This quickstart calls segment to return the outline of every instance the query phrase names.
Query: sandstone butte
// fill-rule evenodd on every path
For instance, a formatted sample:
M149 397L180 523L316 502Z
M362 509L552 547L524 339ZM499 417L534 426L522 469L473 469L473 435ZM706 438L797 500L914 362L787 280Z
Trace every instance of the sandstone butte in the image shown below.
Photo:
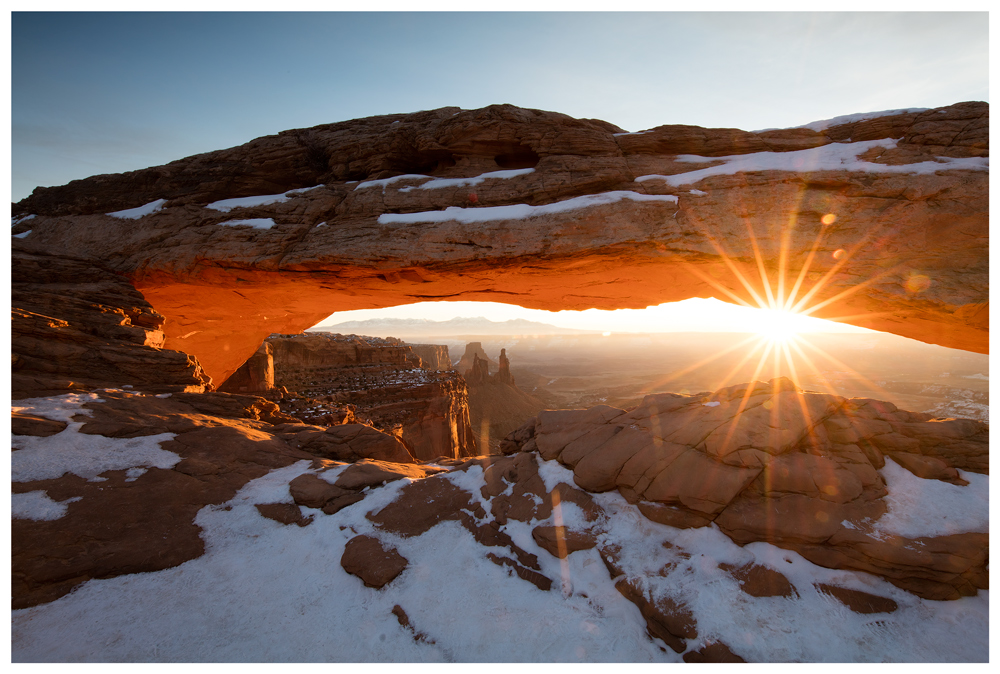
M937 344L985 353L988 345L988 103L967 102L937 109L859 118L832 125L756 132L669 125L631 134L609 123L500 104L473 111L454 108L375 117L282 132L235 147L121 175L102 175L36 191L12 207L14 266L44 268L53 256L94 270L95 283L126 283L145 297L109 305L134 344L180 352L172 371L187 371L192 384L220 384L254 353L268 333L298 333L334 311L383 307L426 300L497 300L537 309L636 308L699 296L759 305L792 294L813 314ZM50 324L61 317L25 307L23 334L73 328ZM30 280L14 275L15 293L31 294Z

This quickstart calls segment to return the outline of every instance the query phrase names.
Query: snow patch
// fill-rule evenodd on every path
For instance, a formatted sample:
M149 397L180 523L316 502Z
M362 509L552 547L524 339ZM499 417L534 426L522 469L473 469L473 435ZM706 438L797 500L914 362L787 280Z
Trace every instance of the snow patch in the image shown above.
M356 185L355 191L372 187L382 187L383 189L387 186L399 181L405 180L422 179L430 179L431 176L420 174L403 174L405 175L396 176L384 179L374 180L362 182Z
M139 219L147 215L160 211L168 199L159 199L142 206L115 212L108 213L105 215L121 219Z
M230 211L237 208L249 208L258 206L285 202L305 192L319 188L320 186L315 186L306 188L299 188L279 194L265 195L236 198L227 199L214 202L207 205L206 208L226 212Z
M254 219L246 219L232 220L216 223L220 226L228 226L232 227L243 226L264 230L268 230L275 226L276 224L273 218L256 218Z
M35 218L36 217L35 213L17 217L12 217L12 226L16 225L22 222Z
M125 439L78 433L85 422L73 421L72 417L80 414L90 416L92 412L81 407L86 402L105 402L94 394L69 394L61 396L23 400L12 406L12 410L69 423L67 427L59 433L46 437L12 435L13 451L11 455L11 478L15 483L58 478L69 472L91 481L101 481L100 474L109 470L124 470L141 467L171 468L182 460L178 454L161 449L159 443L176 437L175 433L169 433Z
M709 402L703 403L703 406L710 407L716 407L721 405L721 401L713 401Z
M13 234L12 237L22 239L28 236L34 230L25 230L27 231L17 234Z
M973 379L977 379L987 381L989 380L989 375L984 375L980 373L975 374L966 376L963 378Z
M968 170L988 170L989 164L988 158L977 157L961 159L938 157L938 161L928 161L911 164L887 165L856 159L861 154L875 147L894 149L898 141L891 139L879 139L852 143L832 143L819 147L787 152L765 152L719 157L703 157L695 155L679 155L675 161L693 163L722 162L718 165L703 169L672 175L662 175L652 174L638 177L635 181L640 183L650 180L661 180L672 186L689 185L711 176L720 175L732 175L740 172L767 171L813 172L827 170L844 170L873 173L932 174L938 171L963 169Z
M11 514L13 518L40 521L48 521L60 519L66 514L69 503L80 501L82 497L75 497L59 502L52 500L44 490L37 490L25 493L11 493Z
M696 196L705 196L708 194L707 192L695 189L690 189L689 193Z
M816 121L800 126L790 128L803 128L810 129L817 132L821 132L829 128L846 124L864 121L882 117L902 114L922 112L930 110L926 108L910 108L908 109L898 109L864 113L857 113L839 116L829 119Z
M442 211L433 211L399 214L384 213L378 217L378 224L403 224L451 222L472 223L502 220L519 220L619 202L625 200L640 202L666 202L677 203L679 197L672 195L647 195L629 191L613 191L594 195L586 195L540 206L532 206L523 204L477 208L449 207Z
M575 486L574 474L573 471L560 464L555 460L548 461L540 460L539 456L539 475L545 485L546 490L550 492L560 483L565 483Z
M936 480L919 478L886 456L885 465L879 472L885 480L888 491L886 498L888 510L874 525L874 534L894 534L910 538L940 536L969 532L989 532L989 503L988 494L989 476L959 470L959 475L970 485L960 486Z
M526 169L518 169L489 172L470 178L440 179L434 179L420 185L401 188L399 192L407 192L416 189L422 190L460 187L477 185L483 182L487 179L508 179L523 175L526 175L534 172L535 168L528 168Z

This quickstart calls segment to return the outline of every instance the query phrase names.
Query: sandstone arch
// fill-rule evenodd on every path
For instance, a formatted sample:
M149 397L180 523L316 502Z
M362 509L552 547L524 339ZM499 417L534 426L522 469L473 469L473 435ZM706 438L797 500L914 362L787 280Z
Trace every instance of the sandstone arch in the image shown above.
M693 297L766 302L765 276L774 294L805 296L817 315L942 345L985 353L988 344L988 104L964 103L944 108L852 119L833 126L756 132L667 125L631 135L607 123L503 105L465 112L456 108L378 117L285 132L232 148L118 176L98 176L55 188L40 188L14 207L14 250L98 260L128 278L166 319L164 347L195 355L218 386L273 332L298 332L337 310L375 308L432 299L503 301L538 309L635 308Z

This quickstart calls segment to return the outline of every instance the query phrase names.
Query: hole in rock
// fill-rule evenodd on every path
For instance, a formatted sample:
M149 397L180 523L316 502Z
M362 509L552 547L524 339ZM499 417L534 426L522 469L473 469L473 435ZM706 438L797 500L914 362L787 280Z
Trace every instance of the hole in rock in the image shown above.
M424 302L381 309L336 312L301 335L272 335L267 341L273 350L274 385L296 392L303 401L320 400L354 406L359 418L367 416L378 428L398 435L412 452L432 454L431 446L468 443L471 436L479 451L498 448L500 440L542 409L571 409L606 405L626 409L639 405L646 395L660 393L699 394L742 383L787 377L804 390L888 401L905 410L988 419L988 356L919 342L898 336L808 317L737 306L712 299L692 299L635 310L544 311L491 302ZM412 436L404 408L423 395L443 391L460 379L467 387L468 418L433 429L425 423L422 438ZM301 413L323 417L324 411L307 409L317 403L300 402ZM307 343L322 340L322 348Z
M440 151L434 152L416 152L398 158L393 163L392 170L397 171L401 174L433 174L437 171L455 166L457 161L451 153Z
M519 169L532 168L536 167L540 159L539 155L530 148L526 146L516 146L509 150L496 155L494 159L497 165L504 169Z

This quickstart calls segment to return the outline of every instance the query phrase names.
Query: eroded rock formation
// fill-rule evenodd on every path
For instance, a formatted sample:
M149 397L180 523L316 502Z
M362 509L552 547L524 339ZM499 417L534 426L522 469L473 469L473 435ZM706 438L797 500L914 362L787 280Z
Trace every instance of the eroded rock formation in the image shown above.
M414 462L398 439L363 425L345 425L330 429L305 426L280 413L274 403L255 397L217 393L141 395L119 390L104 391L85 400L71 427L50 439L73 448L77 433L106 443L109 457L128 439L154 438L163 450L177 456L173 463L136 469L99 469L100 477L85 473L85 462L70 466L66 472L40 476L32 437L49 436L49 429L17 428L13 443L12 489L15 494L43 492L51 499L72 505L66 516L50 521L12 518L12 583L13 609L54 600L91 578L105 578L172 567L203 554L205 546L194 518L203 506L228 501L246 482L298 461L310 460L320 469L337 465L333 459L357 461L367 458L403 465ZM426 471L416 469L411 474L426 475ZM281 517L270 509L265 516Z
M260 393L269 391L275 388L274 359L271 346L266 340L247 361L217 389L222 392L241 393Z
M451 370L425 369L422 360L411 347L397 339L327 333L307 333L296 335L273 335L264 343L274 351L275 384L292 391L280 397L281 408L296 416L362 418L377 427L398 437L415 457L424 460L442 457L454 458L478 454L477 443L470 425L467 386L459 374ZM344 417L345 408L350 414Z
M434 370L453 370L447 345L419 344L408 344L412 350L414 354L421 358L423 367Z
M506 355L506 349L502 349L497 364L489 359L480 342L470 342L467 346L459 367L464 363L470 363L469 369L464 370L464 376L469 388L469 405L471 426L483 454L494 454L499 452L501 440L523 423L525 419L532 416L545 407L543 402L518 388L510 371L510 362ZM496 374L490 374L491 365L496 368Z
M74 258L13 251L11 255L11 382L13 399L104 386L137 386L153 392L202 391L209 382L197 359L185 353L164 349L163 318L126 279L95 263Z
M955 469L987 474L989 458L988 425L968 419L935 419L930 414L901 411L890 403L805 392L785 378L734 386L698 395L658 394L647 396L640 406L628 412L604 405L585 410L544 411L508 437L500 446L504 453L530 451L573 468L576 485L594 493L616 489L649 519L678 528L702 527L712 522L740 545L761 540L798 552L818 565L868 571L921 596L934 599L953 599L987 587L988 534L957 529L954 534L914 539L880 530L874 525L886 511L886 484L879 472L887 456L920 477L967 485Z
M432 299L497 300L540 309L637 308L696 296L756 304L793 291L814 314L943 345L986 352L988 332L988 104L974 103L855 120L817 130L802 128L756 132L671 125L629 134L609 123L502 105L466 111L453 108L363 119L280 133L242 145L119 176L98 176L60 187L40 188L15 206L14 249L97 260L133 281L165 321L166 347L195 355L216 384L236 370L271 332L298 333L336 310L372 308Z

